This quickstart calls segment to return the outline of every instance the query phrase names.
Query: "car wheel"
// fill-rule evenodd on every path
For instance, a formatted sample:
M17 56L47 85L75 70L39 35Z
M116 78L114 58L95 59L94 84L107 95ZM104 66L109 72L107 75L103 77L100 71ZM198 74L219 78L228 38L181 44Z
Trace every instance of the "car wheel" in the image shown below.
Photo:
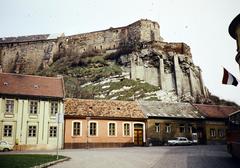
M10 150L8 148L4 148L3 151L4 152L6 152Z

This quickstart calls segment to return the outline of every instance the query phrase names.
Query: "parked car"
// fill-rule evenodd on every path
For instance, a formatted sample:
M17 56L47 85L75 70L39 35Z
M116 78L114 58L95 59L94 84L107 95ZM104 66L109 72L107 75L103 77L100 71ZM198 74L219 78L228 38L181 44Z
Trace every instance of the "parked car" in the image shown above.
M192 141L187 139L186 137L177 137L171 140L168 140L168 145L191 145L192 143Z
M2 152L13 150L13 145L11 145L6 141L1 140L0 143L0 151L4 151Z

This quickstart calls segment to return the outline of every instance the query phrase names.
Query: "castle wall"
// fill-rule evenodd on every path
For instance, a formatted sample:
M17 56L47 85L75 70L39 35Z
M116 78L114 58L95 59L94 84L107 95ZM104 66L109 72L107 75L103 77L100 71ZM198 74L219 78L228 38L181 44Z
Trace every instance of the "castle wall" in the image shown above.
M165 72L163 83L164 86L163 90L170 91L176 90L175 79L174 74L172 73L168 73L166 74Z
M47 41L28 42L20 43L14 43L3 45L0 47L1 51L0 54L1 60L1 64L4 72L15 72L16 68L16 63L18 63L20 67L20 71L24 65L24 69L21 73L32 73L36 72L38 68L42 65L43 60L49 53L49 57L52 58L54 53L58 50L56 43L56 42L55 42L51 40Z
M131 60L131 79L137 80L135 79L143 80L155 86L159 86L163 90L167 92L175 91L176 95L179 97L183 97L187 99L194 97L202 96L207 97L206 93L201 77L201 73L200 69L193 64L190 55L180 54L174 53L168 54L162 50L154 51L155 54L159 54L154 58L150 58L142 57L142 53L138 53L130 54ZM156 67L148 63L153 59L156 59L157 56L158 61L155 65ZM148 55L152 55L152 53L148 53Z
M161 41L160 32L158 23L147 20L140 20L125 27L111 28L106 30L63 37L61 36L55 37L55 40L47 40L48 35L44 36L43 35L25 36L13 38L4 38L0 39L0 63L2 66L4 72L12 72L29 73L33 73L37 71L41 66L46 67L52 63L53 55L58 51L62 49L68 49L73 52L80 54L84 52L95 51L103 53L109 50L115 50L120 48L126 45L127 46L134 45L138 43L143 41L148 42L155 40ZM39 40L38 38L41 38L45 40ZM25 69L22 72L21 69Z
M159 27L158 23L147 20L141 20L136 22L125 27L115 28L111 28L107 30L100 31L82 34L70 36L66 37L65 43L64 43L67 47L72 48L75 52L79 52L81 53L85 51L90 51L94 50L104 52L107 50L116 49L125 45L129 45L134 44L141 42L159 41L161 40Z

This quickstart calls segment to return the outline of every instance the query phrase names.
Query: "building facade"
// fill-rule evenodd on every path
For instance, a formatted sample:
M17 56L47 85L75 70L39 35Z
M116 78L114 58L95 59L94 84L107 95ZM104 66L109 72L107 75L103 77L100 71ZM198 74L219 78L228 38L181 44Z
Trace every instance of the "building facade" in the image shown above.
M58 148L62 148L63 140L63 123L57 123L56 118L56 114L59 113L63 114L63 110L64 86L62 77L55 77L55 78L35 76L14 74L4 73L0 73L0 139L8 141L10 144L14 144L17 150L48 149L53 149L57 147L57 135L59 138Z
M165 144L168 140L177 137L186 137L191 140L193 140L199 144L226 144L226 132L228 117L229 114L238 110L238 107L229 106L209 105L201 104L179 103L167 103L156 101L138 101L139 105L142 110L147 118L146 127L146 132L148 143L154 145L161 145Z
M226 142L226 132L228 123L228 119L229 115L230 114L238 110L238 108L237 107L229 106L213 105L197 104L192 105L205 117L204 123L204 127L205 133L206 144L225 144Z
M65 138L64 148L81 148L104 147L115 147L132 146L136 145L138 146L142 146L146 143L145 122L144 114L142 112L136 102L121 101L105 100L94 100L72 99L65 99Z
M147 136L150 145L163 145L170 139L177 137L186 137L192 140L194 137L200 144L204 142L204 132L203 123L205 117L190 104L188 103L166 103L155 101L139 101L139 104L144 113L147 118L146 128Z

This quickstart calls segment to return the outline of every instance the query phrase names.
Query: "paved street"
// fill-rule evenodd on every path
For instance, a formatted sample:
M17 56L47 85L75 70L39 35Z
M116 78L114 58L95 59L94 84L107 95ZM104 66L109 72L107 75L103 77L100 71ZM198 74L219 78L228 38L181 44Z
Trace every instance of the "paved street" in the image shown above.
M61 150L59 154L71 157L70 161L66 161L53 166L52 168L113 168L240 168L240 162L233 160L226 150L226 146L221 145L217 146L197 145L199 146L172 146L150 147L139 147L117 148L88 149L73 149ZM25 153L39 153L56 154L56 151L47 151L49 152L42 151L38 152L24 151L12 151L7 154ZM0 154L6 154L5 152L0 152Z
M163 146L161 147L141 147L105 149L84 149L64 150L59 153L62 155L70 156L72 159L68 161L58 164L51 167L58 168L71 168L75 167L84 168L240 168L240 163L232 160L231 156L227 153L225 146L183 146L169 147Z

